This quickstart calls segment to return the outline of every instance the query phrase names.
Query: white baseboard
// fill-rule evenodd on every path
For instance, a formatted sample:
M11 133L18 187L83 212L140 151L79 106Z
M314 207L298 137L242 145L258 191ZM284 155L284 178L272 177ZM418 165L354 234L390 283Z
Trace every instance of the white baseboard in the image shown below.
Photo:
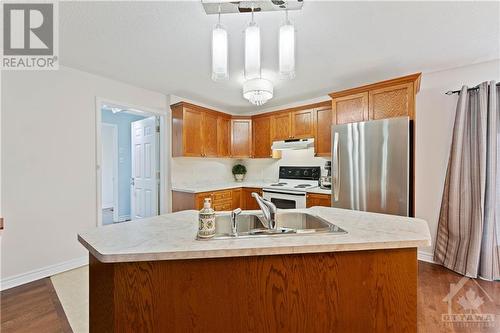
M25 273L2 279L0 283L0 290L4 290L8 289L24 284L43 278L51 276L59 273L77 268L88 264L88 255L83 257L77 258L64 262L48 266Z
M418 251L418 260L425 261L425 262L434 263L433 258L433 253L431 253L423 251Z

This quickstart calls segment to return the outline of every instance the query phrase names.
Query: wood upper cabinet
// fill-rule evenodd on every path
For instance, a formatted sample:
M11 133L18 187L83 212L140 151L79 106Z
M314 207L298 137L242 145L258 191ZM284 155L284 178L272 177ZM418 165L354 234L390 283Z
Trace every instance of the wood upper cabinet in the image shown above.
M336 124L343 124L368 120L368 92L361 93L335 98L332 101L333 123Z
M203 147L202 156L207 157L218 157L218 137L217 133L218 125L218 117L216 113L207 112L203 112L202 123L202 145ZM188 141L189 141L190 137L187 137Z
M239 158L251 157L252 153L252 120L249 118L243 118L239 119L231 119L231 156Z
M415 96L419 90L421 73L414 74L375 83L342 91L331 93L332 100L333 124L342 124L362 121L383 119L404 116L408 116L411 120L415 120Z
M171 106L172 114L172 157L230 157L231 116L223 113L184 102L181 102Z
M369 91L369 119L373 120L404 116L409 116L412 120L414 116L414 91L413 82L375 89Z
M272 141L278 141L290 139L292 137L291 130L291 112L285 112L277 114L271 116L271 133Z
M314 110L313 109L293 111L291 114L291 134L292 138L310 138L314 136Z
M183 156L198 157L202 156L203 151L202 142L202 128L203 114L200 110L184 106L181 102L171 107L172 111L172 154L174 157L179 156Z
M315 111L314 123L315 139L315 156L331 156L331 138L332 116L332 110L330 106L318 108Z
M230 150L231 125L231 118L224 116L218 116L217 123L217 155L220 157L229 157L231 153Z
M253 125L252 123L253 131L253 158L267 158L272 157L272 152L271 147L272 143L271 138L271 116L264 116L262 117L257 117L253 119Z

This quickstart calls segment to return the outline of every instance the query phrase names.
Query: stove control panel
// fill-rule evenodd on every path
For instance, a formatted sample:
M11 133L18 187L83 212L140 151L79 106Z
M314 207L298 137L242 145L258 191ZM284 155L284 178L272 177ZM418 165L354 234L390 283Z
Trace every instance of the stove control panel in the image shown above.
M321 173L321 167L305 167L285 166L281 166L279 170L279 178L282 179L315 180L319 180Z

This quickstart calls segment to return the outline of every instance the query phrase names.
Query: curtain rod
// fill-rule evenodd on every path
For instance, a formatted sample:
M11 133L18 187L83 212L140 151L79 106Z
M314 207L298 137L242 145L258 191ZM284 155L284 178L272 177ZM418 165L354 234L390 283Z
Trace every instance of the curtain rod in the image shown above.
M456 90L454 91L447 91L445 94L447 95L458 94L462 91L460 90ZM477 85L476 87L468 88L468 91L476 90L480 88ZM496 84L496 86L500 86L500 82Z

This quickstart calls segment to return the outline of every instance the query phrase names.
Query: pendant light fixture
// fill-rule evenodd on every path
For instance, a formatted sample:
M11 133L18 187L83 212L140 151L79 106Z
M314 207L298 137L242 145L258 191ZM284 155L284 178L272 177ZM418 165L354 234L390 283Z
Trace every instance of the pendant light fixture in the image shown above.
M216 81L227 80L228 78L228 41L227 32L221 24L220 21L220 6L219 4L218 21L212 32L212 80Z
M268 80L264 79L260 78L256 78L249 80L245 81L243 85L243 97L251 103L255 105L260 106L264 104L273 97L273 84Z
M254 8L252 4L251 21L245 30L245 79L249 80L257 78L260 78L261 70L261 61L260 38L260 29L258 25L254 22Z
M286 19L284 25L280 26L279 37L279 71L282 77L289 79L293 79L295 76L295 31L294 27L291 23L288 18L288 10L285 10Z

